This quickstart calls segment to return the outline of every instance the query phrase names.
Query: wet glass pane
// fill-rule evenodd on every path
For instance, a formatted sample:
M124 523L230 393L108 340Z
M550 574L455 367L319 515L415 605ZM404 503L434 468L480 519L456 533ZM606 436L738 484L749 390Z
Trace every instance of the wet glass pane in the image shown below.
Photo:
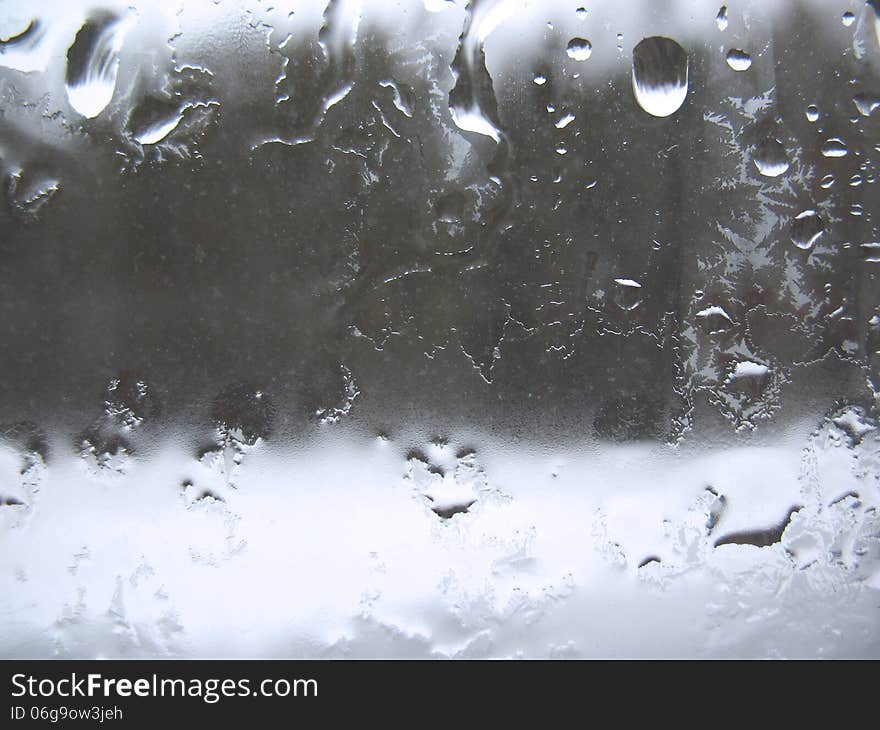
M0 10L0 656L598 657L615 656L880 656L880 196L880 4L850 0L607 1L451 0L202 0L7 0Z

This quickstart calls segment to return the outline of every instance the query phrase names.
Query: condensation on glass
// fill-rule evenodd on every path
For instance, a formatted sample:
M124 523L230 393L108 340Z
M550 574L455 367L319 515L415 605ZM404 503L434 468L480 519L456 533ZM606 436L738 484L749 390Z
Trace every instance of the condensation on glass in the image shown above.
M852 0L653 2L487 0L165 1L12 0L0 6L0 656L316 656L321 657L880 656L880 197L880 5Z

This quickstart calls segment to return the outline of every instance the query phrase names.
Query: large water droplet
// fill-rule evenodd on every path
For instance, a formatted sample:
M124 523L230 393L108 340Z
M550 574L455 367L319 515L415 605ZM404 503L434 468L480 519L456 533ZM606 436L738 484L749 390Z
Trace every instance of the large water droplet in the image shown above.
M676 112L684 102L688 92L688 60L686 52L678 43L670 38L656 36L643 39L637 44L633 51L632 84L637 103L648 113L657 117L666 117Z
M878 44L880 44L880 4L878 4L877 0L866 0L866 5L868 10L868 14L873 23L875 33L875 37Z
M848 11L843 14L842 19L842 24L846 27L851 26L855 20L855 15L851 12Z
M555 128L562 129L569 125L571 122L575 120L575 116L570 113L565 113L555 124Z
M566 49L567 55L572 59L578 61L584 61L590 58L592 51L592 45L587 39L575 37L568 42Z
M825 232L825 227L824 223L815 210L806 210L799 214L794 220L791 225L790 233L792 242L799 248L806 250L811 248L815 243Z
M728 27L727 7L722 5L716 16L716 22L717 26L720 31L724 31Z
M727 380L728 385L737 383L742 387L752 392L753 395L759 392L763 386L770 372L769 367L763 364L752 361L744 360L736 363Z
M179 125L183 118L183 113L179 106L170 101L148 97L130 115L128 125L132 132L133 139L142 145L156 144L167 137Z
M141 145L151 145L160 142L176 129L183 117L179 112L173 116L165 120L144 128L134 135L134 139Z
M777 138L768 138L760 144L756 150L753 160L755 165L760 173L767 177L778 177L788 170L789 164L784 146Z
M831 158L837 158L846 156L848 154L848 150L843 140L837 137L835 137L827 140L821 147L821 154L826 157Z
M870 116L877 107L880 106L880 97L873 94L858 93L853 98L853 102L862 116Z
M868 242L860 244L860 245L866 263L880 263L880 242Z
M457 82L449 93L449 110L455 124L462 130L482 134L499 143L502 139L492 78L487 68L483 43L490 30L503 20L505 10L501 7L500 14L486 16L482 14L485 6L469 5L463 33L459 41L459 46L450 68Z
M811 123L817 121L819 118L820 114L819 110L817 106L811 104L807 108L805 112L806 119Z
M102 12L86 21L77 33L67 55L66 89L70 104L78 113L87 118L93 118L99 115L110 102L114 94L119 65L119 52L129 25L128 18Z
M700 318L706 330L711 334L715 334L723 332L733 326L733 321L724 308L719 306L710 306L698 312L695 315Z
M622 309L626 311L630 311L635 309L640 305L642 300L641 289L641 284L634 280L625 278L618 278L613 281L618 286L614 296L615 303Z
M21 32L0 40L0 66L24 72L45 71L48 65L51 55L51 49L50 44L46 42L47 35L45 26L39 20L33 20Z
M726 58L727 63L730 68L737 72L745 71L750 68L752 61L750 55L744 51L739 49L732 49L728 51Z

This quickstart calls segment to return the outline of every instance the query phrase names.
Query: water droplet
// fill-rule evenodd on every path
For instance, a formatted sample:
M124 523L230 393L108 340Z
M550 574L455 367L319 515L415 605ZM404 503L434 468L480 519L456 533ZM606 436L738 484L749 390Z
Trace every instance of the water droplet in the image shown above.
M727 6L721 6L716 16L716 25L720 31L724 31L728 26Z
M696 316L701 319L704 327L710 334L714 334L726 331L733 325L733 321L726 311L721 306L710 306L696 313Z
M874 27L875 34L875 38L878 44L880 44L880 4L875 0L866 0L865 5L866 5Z
M567 113L560 118L555 124L555 128L562 129L569 125L571 122L575 120L575 116L571 113Z
M656 36L643 39L633 49L632 83L636 100L643 110L655 117L666 117L676 112L684 103L688 89L688 60L686 52L676 41L665 37Z
M618 278L613 280L617 287L614 297L615 303L622 309L626 311L631 311L637 308L642 302L641 289L641 284L635 280L624 278Z
M843 140L837 137L835 137L827 140L821 147L821 154L826 157L831 158L837 158L846 156L848 154L848 150Z
M87 20L79 30L67 54L66 91L71 106L84 117L93 118L99 115L109 104L114 94L119 66L119 55L125 35L130 24L128 18L108 13L102 13Z
M820 186L824 189L828 189L834 184L835 180L834 175L828 174L822 178L820 182Z
M752 63L751 56L743 50L737 49L732 49L727 52L726 60L729 67L735 71L741 72L749 69Z
M792 223L790 233L792 242L800 249L807 250L811 248L815 243L825 232L825 227L824 223L815 210L806 210L799 214Z
M133 111L128 120L128 125L132 131L132 136L135 141L142 145L156 144L173 132L183 119L183 112L178 105L165 100L148 98Z
M448 102L450 114L454 123L462 130L487 136L499 143L502 138L492 77L487 68L483 44L487 31L480 17L480 9L470 5L466 8L466 16L463 33L460 37L458 48L449 69L456 81L449 93ZM491 21L490 25L499 22L504 17L503 13ZM344 15L347 5L343 4L339 12ZM355 75L352 69L352 84Z
M533 82L537 85L541 86L547 83L547 77L542 74L538 74L534 76Z
M868 94L860 93L853 96L853 101L861 115L866 117L870 116L877 107L880 106L880 97L873 94Z
M584 61L590 58L592 51L592 47L591 42L583 38L576 37L571 39L568 43L566 49L567 55L572 59L578 61Z
M777 138L768 138L757 147L753 160L755 165L760 173L767 177L778 177L788 170L789 164L784 146Z
M768 375L770 370L768 366L755 362L746 360L737 362L729 377L729 381L742 380L748 380L762 382Z
M862 185L863 180L860 174L856 173L851 176L849 183L849 186L853 187L857 187Z
M148 145L155 144L161 141L176 129L183 117L179 112L173 116L165 120L157 122L153 125L144 128L134 135L134 139L141 145Z
M855 15L851 12L848 11L843 14L842 19L842 24L846 27L851 26L855 20Z
M865 263L880 263L880 242L868 242L860 244L860 247L865 258Z
M582 20L586 19L588 12L585 7L578 7L575 12L578 18Z
M22 31L5 39L0 39L0 66L24 72L45 71L51 58L51 44L47 42L47 34L45 26L38 20L32 20Z
M807 120L812 123L818 120L820 115L819 108L815 105L810 104L806 109L805 114Z

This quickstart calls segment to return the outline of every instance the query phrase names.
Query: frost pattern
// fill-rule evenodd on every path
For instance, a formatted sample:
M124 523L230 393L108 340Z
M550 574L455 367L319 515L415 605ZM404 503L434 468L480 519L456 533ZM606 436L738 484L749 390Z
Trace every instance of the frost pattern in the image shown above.
M36 0L0 6L0 373L0 610L1 656L808 656L880 656L880 289L878 25L875 5L818 0L730 5L675 0L659 15L650 0L622 4L470 0L332 0L322 3L60 3Z

